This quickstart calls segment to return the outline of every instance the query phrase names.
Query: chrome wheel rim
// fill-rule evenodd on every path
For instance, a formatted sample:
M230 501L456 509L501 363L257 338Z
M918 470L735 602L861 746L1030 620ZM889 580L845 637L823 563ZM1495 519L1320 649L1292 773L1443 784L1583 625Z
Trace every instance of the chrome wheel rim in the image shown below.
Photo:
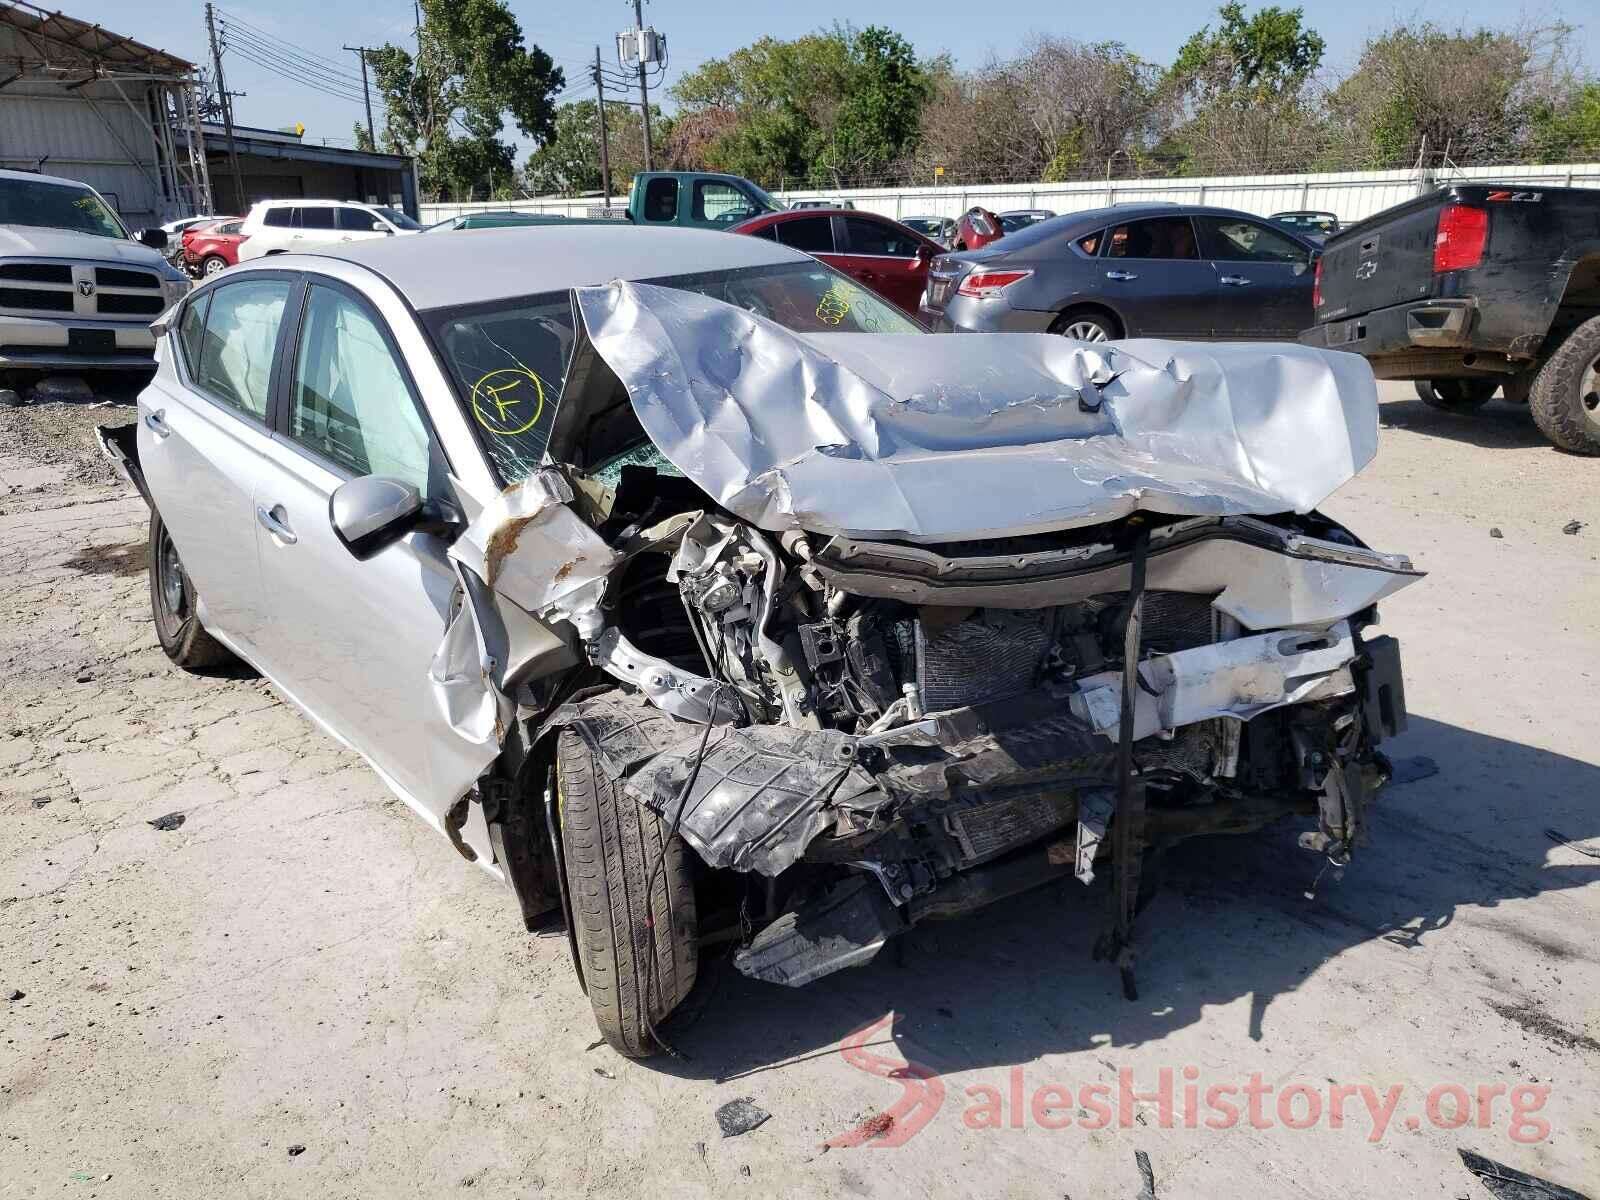
M174 618L183 617L184 603L183 570L170 536L163 535L159 553L159 584L163 603Z
M1578 389L1579 401L1585 417L1591 426L1600 428L1600 356L1597 356L1587 367L1580 378Z
M208 276L219 273L225 268L226 264L220 259L213 258L206 261L202 273Z
M1073 322L1066 326L1064 333L1066 337L1076 340L1091 342L1105 342L1110 340L1105 328L1097 322L1084 320Z

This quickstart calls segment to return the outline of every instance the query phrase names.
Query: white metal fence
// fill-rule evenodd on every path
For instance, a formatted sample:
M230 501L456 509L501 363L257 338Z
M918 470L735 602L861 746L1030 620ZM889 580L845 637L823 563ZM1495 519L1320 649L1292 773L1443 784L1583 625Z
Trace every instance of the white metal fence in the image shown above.
M778 196L785 201L822 198L849 200L858 208L895 218L925 215L956 217L975 204L997 211L1022 208L1046 208L1062 214L1120 203L1154 201L1217 205L1263 215L1297 209L1331 211L1347 225L1451 181L1499 181L1521 185L1600 187L1600 163L1455 168L1447 172L1387 171L1165 179L1110 179L1101 181L859 189L839 191L785 191ZM598 200L543 197L509 202L422 204L422 221L426 223L476 211L512 209L582 217L598 205ZM625 206L626 196L612 197L613 208Z

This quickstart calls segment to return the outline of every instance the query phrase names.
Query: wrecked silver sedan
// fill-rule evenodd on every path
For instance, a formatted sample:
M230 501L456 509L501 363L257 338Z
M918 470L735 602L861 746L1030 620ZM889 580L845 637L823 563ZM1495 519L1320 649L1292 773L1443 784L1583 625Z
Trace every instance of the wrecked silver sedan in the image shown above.
M1287 814L1304 814L1307 852L1346 862L1388 766L1377 745L1406 719L1396 643L1370 633L1379 600L1418 577L1405 556L1376 552L1315 508L1374 455L1376 389L1362 359L1295 346L1079 343L1045 335L929 336L883 302L811 259L772 243L711 233L594 228L493 231L265 260L200 287L159 323L161 367L132 428L105 433L106 447L151 501L151 602L162 647L186 668L242 657L373 767L461 853L510 884L528 924L562 918L602 1034L624 1054L662 1046L661 1024L694 985L701 946L731 943L739 971L790 987L868 960L899 932L1059 878L1111 875L1102 949L1134 988L1132 944L1143 856L1190 835L1256 829Z

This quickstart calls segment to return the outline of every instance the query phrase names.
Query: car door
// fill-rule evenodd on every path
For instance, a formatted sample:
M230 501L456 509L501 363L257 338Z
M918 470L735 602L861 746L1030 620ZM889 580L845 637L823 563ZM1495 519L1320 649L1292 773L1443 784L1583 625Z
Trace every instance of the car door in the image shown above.
M328 205L300 205L295 208L296 222L289 249L297 251L319 248L338 243L339 237L336 221L336 207Z
M203 624L263 669L270 669L252 497L271 443L268 415L276 351L293 282L289 273L257 272L246 278L201 289L186 300L175 325L176 357L173 373L161 372L139 398L140 422L137 434L140 464L158 509L198 595Z
M1209 310L1218 290L1217 275L1209 262L1201 258L1189 216L1165 215L1128 221L1110 228L1096 266L1101 278L1098 284L1107 300L1122 319L1128 337L1148 336L1201 338L1210 336L1213 321Z
M454 797L439 799L434 780L461 775L441 765L454 751L467 752L469 744L448 732L429 685L429 665L443 638L456 581L443 540L415 531L361 562L336 538L329 515L333 490L349 479L372 473L412 483L431 500L449 496L448 467L407 368L383 319L359 293L335 281L312 275L301 295L290 336L285 336L271 459L258 481L254 499L263 586L272 603L271 637L280 662L273 679L318 721L369 759L407 799L437 823Z
M1313 272L1311 251L1294 238L1264 223L1232 216L1199 214L1194 218L1202 252L1211 262L1218 275L1218 293L1213 308L1213 337L1228 338L1292 339L1314 323L1312 303Z
M344 243L379 239L390 235L389 227L375 214L363 208L352 206L333 209L339 242Z
M693 182L690 220L692 224L709 228L724 229L756 215L760 210L743 190L720 180L698 179Z
M907 313L915 316L926 282L933 251L919 260L916 251L925 244L910 230L890 220L866 214L834 217L836 245L844 252L841 260L847 273Z

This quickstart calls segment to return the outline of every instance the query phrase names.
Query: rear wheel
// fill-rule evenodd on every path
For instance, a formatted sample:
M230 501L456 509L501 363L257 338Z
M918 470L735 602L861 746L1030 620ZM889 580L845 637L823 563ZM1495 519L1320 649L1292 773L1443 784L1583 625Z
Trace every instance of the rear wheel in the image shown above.
M1557 448L1584 455L1600 455L1600 317L1595 317L1578 326L1548 359L1535 378L1529 400L1532 417L1540 430Z
M206 632L196 613L196 595L192 581L183 567L175 546L158 512L152 509L148 536L149 577L153 622L162 649L175 664L186 670L198 670L218 667L235 661L236 656Z
M1120 332L1109 317L1101 313L1089 310L1063 313L1052 327L1051 331L1074 340L1090 342L1107 342L1120 336Z
M1418 398L1431 407L1450 412L1467 412L1481 407L1489 401L1501 384L1497 379L1456 379L1418 380L1415 385Z
M562 848L580 966L599 1030L610 1046L628 1057L646 1057L659 1048L653 1031L691 991L698 969L697 915L686 847L656 814L628 796L600 768L581 737L564 730L557 743L557 780Z
M208 255L202 260L200 268L202 276L208 277L219 273L228 267L227 260L218 255Z

